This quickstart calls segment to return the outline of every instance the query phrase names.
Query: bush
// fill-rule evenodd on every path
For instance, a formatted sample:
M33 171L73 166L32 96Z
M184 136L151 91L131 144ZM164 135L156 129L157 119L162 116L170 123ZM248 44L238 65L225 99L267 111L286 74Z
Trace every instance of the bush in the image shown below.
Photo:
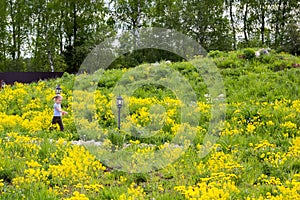
M229 59L223 59L219 62L216 63L218 68L224 69L229 68L237 68L239 65L236 60L231 59L227 58Z
M275 72L283 70L287 68L289 68L289 64L287 62L280 60L277 61L272 64L272 66L270 66L270 69Z
M255 58L255 50L251 48L246 48L245 50L244 48L243 54L243 58L250 60L251 59Z
M286 38L284 44L282 48L290 53L294 55L300 55L300 37L299 26L296 24L289 24L286 31Z
M212 50L214 51L210 51L208 54L208 57L214 58L225 57L227 56L227 53L217 50Z

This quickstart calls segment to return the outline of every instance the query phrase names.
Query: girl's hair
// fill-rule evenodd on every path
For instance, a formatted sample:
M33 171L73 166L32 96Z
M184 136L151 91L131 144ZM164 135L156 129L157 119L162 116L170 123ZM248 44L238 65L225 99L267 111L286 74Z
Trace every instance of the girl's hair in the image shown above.
M56 100L63 97L61 95L57 95L53 97L53 100Z

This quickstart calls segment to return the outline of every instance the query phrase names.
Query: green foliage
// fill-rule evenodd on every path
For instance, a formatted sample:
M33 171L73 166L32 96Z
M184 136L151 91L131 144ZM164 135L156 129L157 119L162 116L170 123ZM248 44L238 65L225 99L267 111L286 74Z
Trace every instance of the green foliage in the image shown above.
M295 23L296 24L290 23L287 28L286 33L284 44L282 48L282 50L289 52L294 55L300 55L300 30L299 26Z
M224 77L225 84L227 87L227 94L230 101L248 101L249 97L263 100L280 99L280 96L284 96L293 99L297 96L295 92L296 87L287 87L287 83L296 84L300 84L297 78L299 71L296 69L286 72L282 70L293 69L293 64L300 63L299 57L295 57L285 53L277 53L271 50L268 54L257 57L255 55L256 50L251 48L241 50L232 52L211 51L208 55L216 65L217 67L221 69L221 73ZM204 99L204 94L207 94L207 89L200 74L195 67L188 62L176 62L169 65L172 68L180 72L189 82L195 91L199 99ZM98 84L100 90L105 93L111 91L125 72L121 70L107 70L101 77ZM139 88L133 93L137 97L152 97L153 95L161 99L167 96L172 97L173 93L166 88L155 85L146 85ZM243 91L238 93L235 91ZM275 74L272 72L279 72Z
M243 54L242 56L244 56L242 57L249 60L254 58L255 56L255 50L250 48L246 48L248 49L244 49Z
M226 59L224 60L220 60L222 61L218 62L217 66L222 69L231 68L231 69L233 68L237 68L239 66L236 60L230 59Z
M66 71L70 73L76 73L83 61L91 50L98 44L117 33L127 31L131 32L138 37L141 28L150 27L160 27L175 30L192 38L207 50L230 50L239 48L256 47L269 47L288 52L294 55L299 54L299 16L299 4L297 0L283 1L275 1L249 0L245 1L229 0L224 1L220 0L213 1L207 0L191 0L187 1L177 0L144 0L132 1L117 0L107 1L103 0L95 1L90 0L84 1L67 0L63 1L51 0L13 0L0 2L0 71L51 71L51 62L55 71ZM163 60L170 60L176 62L183 60L179 56L157 49L142 49L127 53L113 62L109 67L117 69L134 67L146 62L159 62ZM227 61L222 64L222 68L236 67L235 63ZM249 51L245 57L252 56ZM215 57L214 53L210 54Z
M162 169L155 170L148 173L127 173L108 166L104 173L97 169L94 174L89 174L94 170L84 163L99 162L90 157L85 160L86 150L66 142L72 140L89 139L87 134L85 138L77 132L73 120L66 118L66 132L43 130L32 132L21 128L21 123L12 127L8 127L13 121L5 122L1 117L0 136L0 180L3 179L4 187L0 186L1 199L58 199L71 197L73 191L79 191L91 199L117 199L123 194L128 194L129 187L134 183L131 189L136 193L139 186L145 193L144 199L148 198L163 199L186 199L184 195L173 189L178 186L186 186L190 188L191 194L198 190L196 186L204 179L209 179L205 184L205 190L210 191L211 183L222 184L222 173L232 181L239 191L228 194L230 199L263 198L268 199L267 192L278 197L283 193L279 186L287 189L292 187L293 174L299 174L299 129L300 125L299 102L300 69L292 66L300 62L300 58L288 54L271 51L269 55L262 55L258 57L245 58L246 52L253 56L254 49L248 49L231 52L210 51L209 57L219 69L222 75L226 90L226 121L215 149L203 158L199 156L204 137L207 132L210 117L209 100L205 96L208 92L200 73L190 62L159 63L177 71L189 82L195 92L203 110L199 118L199 127L196 131L196 136L192 144L178 160ZM83 98L78 106L84 105L96 96L96 111L100 126L105 128L105 134L107 149L115 151L123 147L128 151L135 150L142 150L152 147L157 151L164 143L172 141L171 126L164 126L161 132L150 137L141 138L139 132L132 127L131 132L117 131L114 117L109 116L111 109L111 92L121 80L125 83L129 83L128 69L101 70L93 76L82 74L76 77L79 81L77 87L85 91L93 84L97 88L96 93ZM12 118L18 115L30 120L32 116L21 116L26 112L42 111L53 106L51 101L45 100L44 96L51 96L54 92L55 85L59 84L63 87L64 105L72 115L70 106L75 75L65 73L62 78L23 85L17 85L11 86L11 98L1 94L0 112ZM149 100L136 103L141 100L156 97L165 109L172 108L175 113L180 110L179 105L166 105L173 101L161 102L166 98L176 98L172 91L167 88L151 84L146 84L137 89L133 94L137 101L129 106L130 115L139 114L142 106L149 110L153 102ZM26 176L30 169L36 172L41 169L47 171L51 166L61 166L55 169L63 171L69 170L64 175L78 171L87 177L82 182L82 186L77 185L77 178L72 182L59 176L47 175L44 180L35 180L34 175ZM32 178L30 184L18 184L19 188L12 183L13 179L19 177ZM104 187L96 192L91 190L83 185L100 183ZM134 80L139 76L146 77L148 71L135 71L130 78ZM40 108L28 107L32 100L38 100ZM43 166L35 167L29 167L28 162L32 160ZM171 117L176 123L180 123L179 116L175 114ZM52 192L56 187L61 194ZM227 190L229 185L225 185L222 190ZM299 195L295 188L293 195ZM75 160L83 155L82 160ZM91 150L98 151L95 146ZM148 63L143 66L153 66ZM217 179L214 174L220 175ZM84 174L85 169L90 169ZM163 74L167 71L159 71ZM107 160L101 160L104 164ZM92 125L88 120L87 124Z
M209 52L208 55L209 57L214 58L226 57L227 55L227 53L223 51L215 50L213 50Z

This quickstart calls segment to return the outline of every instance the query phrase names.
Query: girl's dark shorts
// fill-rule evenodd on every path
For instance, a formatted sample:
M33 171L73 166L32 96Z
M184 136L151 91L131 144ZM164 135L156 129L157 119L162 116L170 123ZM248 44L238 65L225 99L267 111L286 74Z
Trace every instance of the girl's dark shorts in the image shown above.
M58 122L61 131L64 131L64 127L62 121L62 117L58 116L53 116L52 123L53 124L57 124Z

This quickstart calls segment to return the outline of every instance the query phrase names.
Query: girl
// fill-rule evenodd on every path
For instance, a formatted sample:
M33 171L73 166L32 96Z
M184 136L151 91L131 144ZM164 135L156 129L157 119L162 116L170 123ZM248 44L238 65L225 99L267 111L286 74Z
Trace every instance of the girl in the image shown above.
M61 95L57 95L53 98L55 103L54 104L54 115L52 120L52 124L54 124L58 123L60 127L60 131L64 131L64 127L62 121L62 115L69 114L61 109L61 105L62 99L63 99Z

